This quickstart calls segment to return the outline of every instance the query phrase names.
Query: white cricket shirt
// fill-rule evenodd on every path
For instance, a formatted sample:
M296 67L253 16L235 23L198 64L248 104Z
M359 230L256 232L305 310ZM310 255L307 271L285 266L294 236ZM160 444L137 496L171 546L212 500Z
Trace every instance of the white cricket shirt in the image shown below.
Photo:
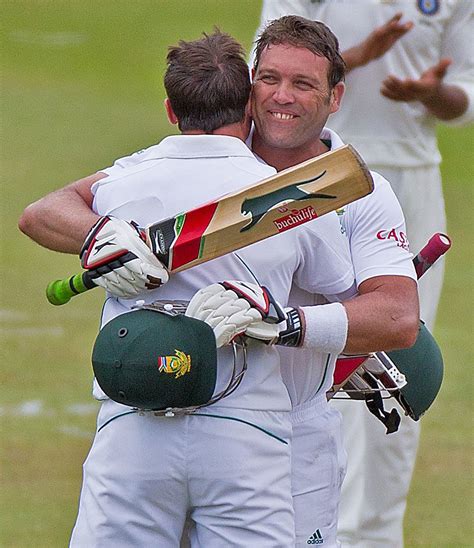
M404 217L399 203L388 182L379 173L371 172L374 182L374 191L367 196L351 203L338 211L341 231L348 238L357 286L365 280L376 276L389 275L406 276L416 280L416 276L406 234ZM323 362L320 355L314 355L310 350L280 348L282 359L282 375L289 392L292 405L296 407L307 403L325 393L332 385L336 356L327 356ZM322 302L320 296L310 294L295 286L291 293L289 303L294 306L306 306ZM341 147L344 143L334 131L324 128L320 138L331 142L331 150ZM354 295L356 291L349 292L342 295L324 293L327 299L331 301L347 299Z
M165 138L161 143L129 157L118 160L113 167L102 170L110 176L99 181L92 188L94 195L93 209L100 215L110 214L126 220L134 220L142 226L169 217L274 174L274 169L259 162L241 140L232 137L209 135L180 135ZM290 287L293 283L311 293L339 293L351 287L354 279L347 242L340 232L337 215L333 213L233 253L171 276L170 281L159 289L148 291L138 297L149 302L158 299L190 299L196 291L212 283L227 280L257 281L266 286L280 303L287 304ZM250 344L248 355L248 369L238 390L218 403L219 407L240 408L257 410L284 411L291 410L290 401L279 371L279 355L275 347L256 342ZM217 392L226 385L232 368L232 353L229 346L218 351L218 367ZM109 297L104 304L103 323L130 309L136 301ZM96 398L102 396L95 386Z

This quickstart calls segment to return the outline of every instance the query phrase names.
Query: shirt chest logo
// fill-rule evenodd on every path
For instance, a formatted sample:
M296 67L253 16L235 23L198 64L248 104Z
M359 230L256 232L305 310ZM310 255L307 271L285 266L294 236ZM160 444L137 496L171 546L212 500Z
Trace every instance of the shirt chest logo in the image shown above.
M440 5L440 0L417 0L417 6L420 11L425 15L429 15L430 16L435 14L439 11Z

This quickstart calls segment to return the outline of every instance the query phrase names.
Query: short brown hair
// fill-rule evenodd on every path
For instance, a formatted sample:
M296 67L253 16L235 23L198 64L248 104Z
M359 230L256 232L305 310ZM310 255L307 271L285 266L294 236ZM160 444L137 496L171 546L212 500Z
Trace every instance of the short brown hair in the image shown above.
M288 44L292 46L306 48L316 55L324 57L329 60L330 66L328 72L328 82L331 89L338 83L344 80L346 66L340 53L338 40L329 28L321 22L310 20L300 16L288 15L272 21L265 28L256 41L254 68L257 69L263 50L271 45Z
M178 120L178 126L181 131L198 130L210 133L216 129L243 120L251 88L249 72L243 47L232 37L216 28L212 34L208 35L204 33L202 38L194 41L180 41L178 45L170 47L167 58L167 68L164 79L165 88L173 110Z

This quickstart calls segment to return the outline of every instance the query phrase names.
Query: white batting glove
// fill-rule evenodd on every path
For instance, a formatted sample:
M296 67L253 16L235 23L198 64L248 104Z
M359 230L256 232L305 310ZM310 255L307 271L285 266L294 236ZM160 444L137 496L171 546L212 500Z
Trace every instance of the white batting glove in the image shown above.
M141 234L136 225L110 216L104 216L92 227L86 238L80 253L81 263L83 267L91 272L95 284L102 287L115 296L123 298L133 298L148 289L155 289L168 281L169 277L168 271L153 254L142 238Z
M256 284L236 281L227 281L214 284L200 290L193 296L187 308L186 316L193 317L206 322L213 328L216 339L216 346L220 347L228 344L236 337L243 334L252 323L259 322L268 315L271 303L268 291Z

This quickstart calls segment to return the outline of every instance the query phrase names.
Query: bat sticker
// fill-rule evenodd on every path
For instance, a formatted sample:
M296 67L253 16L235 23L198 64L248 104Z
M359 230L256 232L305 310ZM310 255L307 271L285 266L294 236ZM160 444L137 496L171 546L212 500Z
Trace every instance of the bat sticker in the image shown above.
M317 176L311 179L297 183L292 184L259 197L244 200L241 209L241 213L245 216L250 214L250 223L241 228L240 232L245 232L260 222L260 221L269 211L290 201L299 201L313 198L324 199L335 199L336 196L326 194L306 192L301 186L315 181L321 178L326 174L326 170Z

